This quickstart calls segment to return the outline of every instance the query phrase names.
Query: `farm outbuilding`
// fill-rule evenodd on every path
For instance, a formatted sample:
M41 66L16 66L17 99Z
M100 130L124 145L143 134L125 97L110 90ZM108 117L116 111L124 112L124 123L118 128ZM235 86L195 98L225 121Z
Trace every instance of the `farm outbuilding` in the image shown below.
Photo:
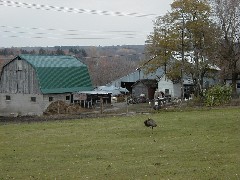
M147 99L151 99L150 100L154 99L154 94L157 88L157 80L151 79L144 79L137 81L134 85L133 83L132 90L132 96L135 97L140 97L141 95L145 95L143 96Z
M101 103L105 105L111 105L111 93L104 91L99 91L93 90L95 91L82 91L74 93L73 92L73 97L74 103L80 104L83 107L87 108L91 108L96 107L101 105ZM102 103L101 101L102 99Z
M41 115L51 103L60 100L70 104L72 101L72 93L80 91L88 91L93 89L87 66L77 59L71 56L26 55L19 55L3 66L0 79L0 115L5 116L18 114L19 115Z
M108 86L112 86L126 88L131 94L132 92L132 88L134 84L138 81L143 79L156 80L164 74L164 70L160 68L159 67L155 73L147 73L147 74L140 68L138 68L138 69L131 73L125 76L115 80L105 85Z

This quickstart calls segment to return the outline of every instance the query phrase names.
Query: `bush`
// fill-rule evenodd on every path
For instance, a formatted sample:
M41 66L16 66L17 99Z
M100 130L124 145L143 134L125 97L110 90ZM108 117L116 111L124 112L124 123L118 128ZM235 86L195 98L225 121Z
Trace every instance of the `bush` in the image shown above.
M204 95L205 100L205 104L208 106L217 106L225 104L230 102L231 98L232 88L230 86L226 86L216 85L206 91Z
M194 99L187 101L187 105L190 107L194 106L198 106L199 107L204 106L204 98L199 96L195 96L195 97L192 98Z

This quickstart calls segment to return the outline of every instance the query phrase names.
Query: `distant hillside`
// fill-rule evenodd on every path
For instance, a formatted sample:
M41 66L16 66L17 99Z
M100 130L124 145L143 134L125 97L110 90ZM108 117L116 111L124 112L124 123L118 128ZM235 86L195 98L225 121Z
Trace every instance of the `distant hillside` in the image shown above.
M89 57L106 56L125 56L130 60L141 60L145 58L144 53L145 46L143 45L124 45L120 46L64 46L44 47L24 47L0 48L0 55L7 56L11 55L15 56L19 54L54 54L77 55L82 52L83 56L85 56Z

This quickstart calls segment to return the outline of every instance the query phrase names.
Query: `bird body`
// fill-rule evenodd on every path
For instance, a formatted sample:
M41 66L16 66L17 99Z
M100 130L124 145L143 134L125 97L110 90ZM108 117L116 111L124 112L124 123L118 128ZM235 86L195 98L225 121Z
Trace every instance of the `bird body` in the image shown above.
M152 119L148 118L148 119L144 121L145 126L150 127L153 129L153 127L157 127L157 126L156 122Z

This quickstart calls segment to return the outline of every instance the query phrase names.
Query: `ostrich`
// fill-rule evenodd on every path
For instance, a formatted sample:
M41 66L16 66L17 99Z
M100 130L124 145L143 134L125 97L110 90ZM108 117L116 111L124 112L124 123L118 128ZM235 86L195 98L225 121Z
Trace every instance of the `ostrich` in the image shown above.
M148 118L148 119L144 121L145 126L150 127L152 128L152 132L153 132L153 127L156 127L157 126L156 122L152 119Z

